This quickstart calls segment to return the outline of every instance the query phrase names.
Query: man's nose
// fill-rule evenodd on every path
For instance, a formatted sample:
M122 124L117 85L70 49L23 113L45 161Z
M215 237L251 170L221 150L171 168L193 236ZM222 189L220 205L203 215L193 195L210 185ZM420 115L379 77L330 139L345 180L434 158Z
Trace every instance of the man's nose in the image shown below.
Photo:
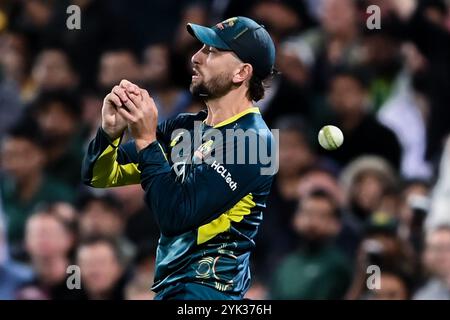
M192 56L191 61L193 65L197 65L201 63L202 59L203 52L202 48L200 49Z

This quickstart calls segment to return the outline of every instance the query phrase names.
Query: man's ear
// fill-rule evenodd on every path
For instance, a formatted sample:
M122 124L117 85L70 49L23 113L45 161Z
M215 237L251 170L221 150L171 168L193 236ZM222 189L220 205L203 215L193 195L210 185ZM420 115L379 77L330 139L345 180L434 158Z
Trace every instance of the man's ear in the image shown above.
M253 69L251 65L247 63L244 64L243 63L234 75L233 80L233 81L235 84L239 84L245 82L246 80L250 80L251 77L253 73Z

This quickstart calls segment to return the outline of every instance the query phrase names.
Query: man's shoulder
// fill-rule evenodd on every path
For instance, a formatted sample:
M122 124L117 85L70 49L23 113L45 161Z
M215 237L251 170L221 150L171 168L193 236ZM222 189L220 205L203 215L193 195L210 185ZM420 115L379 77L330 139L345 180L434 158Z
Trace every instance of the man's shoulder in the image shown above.
M207 112L206 110L202 110L196 113L181 113L169 121L176 127L181 128L188 126L193 126L194 121L203 121L207 116Z
M272 130L270 130L260 113L251 113L248 114L237 122L233 129L237 130L240 129L246 132L253 132L258 138L263 139L269 142L273 142L273 137Z

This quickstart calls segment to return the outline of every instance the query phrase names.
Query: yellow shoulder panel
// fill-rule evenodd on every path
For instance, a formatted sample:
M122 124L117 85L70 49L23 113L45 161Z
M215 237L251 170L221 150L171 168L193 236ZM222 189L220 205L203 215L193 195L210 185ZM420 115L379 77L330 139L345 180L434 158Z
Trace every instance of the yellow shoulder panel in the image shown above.
M231 226L231 222L239 222L243 220L244 216L250 214L252 208L256 205L254 201L251 192L244 197L234 206L216 219L207 224L203 225L198 228L197 244L201 244L206 242L221 233L229 230Z

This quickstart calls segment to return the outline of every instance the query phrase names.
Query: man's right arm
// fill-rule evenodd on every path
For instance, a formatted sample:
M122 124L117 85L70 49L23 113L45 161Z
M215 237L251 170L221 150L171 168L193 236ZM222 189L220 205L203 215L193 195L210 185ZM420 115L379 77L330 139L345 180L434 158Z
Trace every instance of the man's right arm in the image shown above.
M94 139L90 142L83 161L82 168L82 180L84 184L97 188L106 188L140 183L141 172L138 168L138 155L134 140L121 144L123 134L118 138L112 140L104 130L100 126ZM168 120L158 125L157 136L161 144L164 145L168 135L170 136L170 132L168 132L172 121Z
M140 179L140 172L137 168L137 159L133 153L136 153L133 140L121 146L122 136L112 141L104 130L100 126L94 139L90 142L83 161L82 168L82 179L84 184L98 188L103 188L133 184L139 183Z
M103 188L140 183L140 172L137 167L138 161L137 153L135 143L133 140L121 145L123 134L127 127L127 121L121 116L119 111L122 106L129 107L130 102L129 95L139 95L139 87L126 80L122 80L120 85L114 87L110 93L105 97L102 108L102 125L98 130L96 135L89 145L82 164L82 180L85 184L94 187ZM167 134L170 134L170 121L159 124L157 130L157 139L164 142L167 138Z

